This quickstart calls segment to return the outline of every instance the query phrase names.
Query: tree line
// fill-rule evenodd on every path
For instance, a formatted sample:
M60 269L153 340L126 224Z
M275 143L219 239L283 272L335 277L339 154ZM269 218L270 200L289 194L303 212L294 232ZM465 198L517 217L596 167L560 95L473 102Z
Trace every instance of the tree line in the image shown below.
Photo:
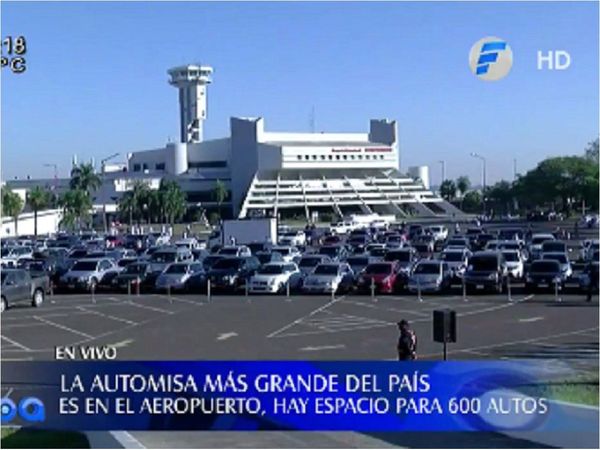
M598 157L599 140L597 139L588 144L583 155L548 158L542 161L533 169L523 175L519 175L513 182L503 180L485 188L483 192L470 189L470 181L465 175L455 180L444 180L440 186L440 194L444 199L458 204L465 212L478 213L493 211L499 213L520 213L541 208L548 208L568 215L576 211L588 210L598 211L599 204L599 162Z
M90 227L93 209L92 193L101 186L102 181L92 164L83 163L74 167L71 171L68 190L58 197L48 188L36 186L26 193L26 201L7 186L2 186L2 214L15 220L15 234L18 234L18 217L27 204L34 215L34 233L37 237L37 217L39 211L50 208L62 208L61 228L72 230ZM124 193L117 203L120 219L131 224L145 222L173 224L182 219L187 209L187 197L176 181L163 178L158 189L151 189L148 184L140 180L134 181L131 189ZM219 208L219 213L211 213L211 222L217 221L221 216L221 209L229 194L225 184L218 179L211 194Z

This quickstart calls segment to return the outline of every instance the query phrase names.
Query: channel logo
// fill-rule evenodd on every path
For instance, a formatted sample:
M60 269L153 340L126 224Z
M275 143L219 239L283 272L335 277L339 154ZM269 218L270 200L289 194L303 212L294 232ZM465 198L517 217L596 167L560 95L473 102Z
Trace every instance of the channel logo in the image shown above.
M22 399L17 406L11 399L5 397L0 400L1 420L1 424L7 424L14 420L18 416L26 422L43 422L45 419L45 407L42 401L35 397L27 397Z
M469 55L469 64L472 72L479 78L486 81L494 81L502 79L510 72L513 61L513 56L512 51L507 42L500 38L496 37L485 37L474 44L471 48Z

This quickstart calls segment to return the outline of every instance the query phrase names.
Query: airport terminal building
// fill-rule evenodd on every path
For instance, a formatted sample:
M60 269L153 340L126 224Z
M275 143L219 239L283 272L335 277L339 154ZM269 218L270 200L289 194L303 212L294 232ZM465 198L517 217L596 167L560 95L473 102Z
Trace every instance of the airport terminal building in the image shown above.
M162 178L175 179L186 194L189 206L212 210L217 208L214 191L218 179L224 183L230 194L222 207L232 217L274 216L279 217L301 216L311 220L324 211L341 216L355 212L395 214L400 217L411 215L428 216L462 214L458 210L430 191L427 167L410 168L405 172L400 171L397 123L390 120L370 120L367 131L359 133L299 133L266 131L264 118L230 118L230 137L210 140L203 140L203 123L207 116L207 87L212 81L212 67L188 65L169 70L170 84L178 89L180 110L180 132L178 142L168 143L163 147L127 153L127 162L119 164L103 164L101 169L102 186L94 193L93 204L97 211L115 212L119 198L139 180L156 190ZM12 189L24 191L36 185L44 185L59 192L68 188L68 180L12 180L7 183Z

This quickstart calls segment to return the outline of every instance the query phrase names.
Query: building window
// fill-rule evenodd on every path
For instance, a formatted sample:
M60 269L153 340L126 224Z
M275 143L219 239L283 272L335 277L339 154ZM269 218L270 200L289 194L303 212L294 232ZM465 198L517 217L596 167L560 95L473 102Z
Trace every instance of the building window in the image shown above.
M343 159L346 160L347 160L347 155L343 155Z
M148 170L148 165L145 163L143 163L142 168L144 171Z
M333 156L332 155L328 155L329 160L332 160L333 158Z
M370 159L370 155L365 155L365 159L369 160Z
M312 159L315 160L317 159L317 156L316 155L312 155Z
M321 160L324 160L325 159L325 155L321 155Z
M352 155L351 154L350 159L354 160L355 159L355 155Z
M133 170L134 172L138 172L142 169L141 168L140 164L134 164L133 166Z
M299 154L297 157L298 160L301 160L302 158L301 154L300 156Z
M363 156L362 155L358 155L358 159L362 160L363 158Z
M200 162L189 162L188 165L189 168L222 168L227 167L227 162L225 161L204 161Z
M336 160L339 160L340 159L340 155L336 155Z
M308 160L309 159L309 155L305 155L305 160Z
M157 163L155 166L155 170L160 171L164 171L165 169L165 163Z

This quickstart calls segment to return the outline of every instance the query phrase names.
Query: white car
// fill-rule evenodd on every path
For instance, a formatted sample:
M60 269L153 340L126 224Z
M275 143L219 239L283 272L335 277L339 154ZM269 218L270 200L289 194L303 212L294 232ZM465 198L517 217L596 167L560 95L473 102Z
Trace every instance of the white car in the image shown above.
M249 286L249 292L254 293L282 293L286 291L288 282L290 285L290 289L296 287L300 279L300 272L298 266L293 263L285 263L277 262L266 264L259 268L250 279Z
M600 250L600 241L597 239L588 240L584 241L583 248L582 256L585 261L594 261L594 254Z
M354 222L348 221L344 221L342 222L338 222L330 225L330 229L331 233L336 234L346 234L360 227L360 225Z
M221 248L218 252L218 254L223 256L234 257L251 256L251 252L250 248L244 245L238 246L225 246Z
M271 249L272 252L280 253L282 257L284 262L293 262L295 258L301 257L301 253L296 247L290 246L283 246L273 246Z
M502 250L502 254L505 258L507 271L508 275L515 279L522 279L524 275L524 263L520 251L516 250L508 250Z
M571 263L567 254L562 252L548 252L542 254L542 260L555 260L559 263L561 271L566 279L570 278L573 274Z
M1 250L1 262L2 266L7 267L17 267L19 262L23 258L31 258L33 253L33 249L28 246L15 246L13 247L6 247Z
M181 247L186 248L190 250L198 249L201 248L200 244L196 238L183 238L185 239L181 239L174 242L174 246L177 247ZM204 248L206 248L206 245L204 241Z
M428 228L435 241L438 242L444 241L447 239L448 235L448 231L447 227L440 225L433 225Z
M282 233L279 235L278 244L281 245L298 246L302 246L306 245L306 236L303 230L291 230Z

